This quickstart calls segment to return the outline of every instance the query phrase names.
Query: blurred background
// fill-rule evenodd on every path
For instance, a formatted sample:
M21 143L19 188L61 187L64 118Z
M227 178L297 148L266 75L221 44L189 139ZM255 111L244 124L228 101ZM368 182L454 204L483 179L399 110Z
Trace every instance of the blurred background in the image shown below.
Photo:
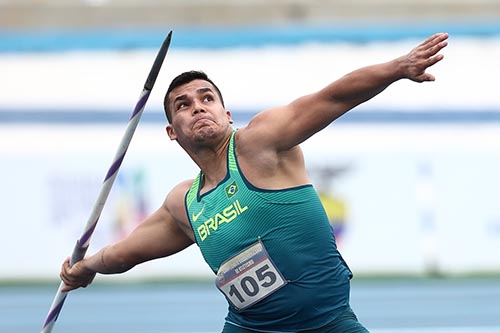
M472 325L494 325L499 332L498 278L500 271L500 96L497 82L500 75L500 0L281 0L269 1L189 0L0 0L0 201L2 212L0 239L0 273L2 309L6 319L12 320L6 331L34 331L19 324L28 317L40 325L54 291L8 287L29 282L57 284L60 264L81 234L158 49L169 30L174 30L172 45L92 239L89 253L124 236L160 205L169 189L183 179L195 177L197 169L175 142L168 141L162 107L163 95L173 76L190 69L204 70L219 86L238 126L243 126L257 111L287 102L318 89L354 69L403 55L433 33L444 31L451 34L444 61L428 70L438 79L431 83L397 82L377 97L347 114L302 145L311 177L320 193L336 233L338 245L357 280L384 281L374 289L361 286L361 297L353 291L353 301L371 327L404 332L423 323L441 323L431 318L437 309L415 301L420 296L450 302L442 307L469 303L485 305L440 312L440 318L449 318L448 325L465 325L464 318L472 318ZM97 277L97 281L211 280L212 276L195 246L174 257L142 265L119 277ZM414 283L404 288L392 281L398 278L472 278L469 284L454 285L454 292L440 294L451 281L420 288ZM407 318L385 322L380 319L405 308L412 313ZM116 299L97 287L91 297L102 297L101 301ZM13 304L37 312L30 315L11 312ZM398 302L380 304L379 299L392 294ZM476 278L492 277L481 291ZM111 321L112 328L124 320L120 315ZM431 317L419 318L418 311L428 310ZM140 290L134 299L144 299L144 290ZM408 307L399 302L405 298L413 303ZM78 326L77 314L68 321ZM201 321L201 330L212 326ZM177 301L186 299L186 295L178 295ZM67 331L78 332L72 325Z
M0 2L0 146L2 222L0 280L54 279L60 264L80 235L156 53L168 31L174 30L172 45L92 241L91 250L124 236L146 215L158 207L169 189L180 180L193 177L198 171L176 143L170 142L164 132L163 95L171 79L183 70L203 69L220 87L239 127L257 112L267 107L283 104L326 85L352 69L401 56L434 32L447 31L450 35L449 46L444 50L445 60L429 70L438 79L431 83L400 82L345 116L303 145L312 179L318 187L335 228L340 249L357 275L457 275L498 274L500 270L500 96L496 90L500 55L500 0L303 1L299 0L260 1L109 1L5 0ZM152 263L132 273L128 277L211 276L194 247L168 262Z

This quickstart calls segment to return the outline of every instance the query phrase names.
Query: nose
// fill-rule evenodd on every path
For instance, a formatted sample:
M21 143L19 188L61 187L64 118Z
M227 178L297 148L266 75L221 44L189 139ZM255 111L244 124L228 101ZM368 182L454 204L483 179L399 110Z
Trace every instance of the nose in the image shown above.
M193 115L195 115L201 112L202 113L206 112L205 111L205 109L202 103L198 102L194 102L193 109Z

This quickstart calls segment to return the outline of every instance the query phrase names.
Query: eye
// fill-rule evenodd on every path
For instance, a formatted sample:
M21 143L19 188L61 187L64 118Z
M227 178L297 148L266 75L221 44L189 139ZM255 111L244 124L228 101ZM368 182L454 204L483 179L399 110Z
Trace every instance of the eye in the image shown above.
M185 102L182 102L178 104L176 109L179 110L184 108L188 106L189 105Z
M208 95L204 97L203 101L205 102L209 102L213 101L213 99L211 95Z

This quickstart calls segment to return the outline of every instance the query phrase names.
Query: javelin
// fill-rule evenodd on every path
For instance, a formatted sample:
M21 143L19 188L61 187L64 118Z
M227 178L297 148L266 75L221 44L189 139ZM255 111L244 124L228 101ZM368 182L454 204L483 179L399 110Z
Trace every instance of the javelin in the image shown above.
M170 31L160 48L148 76L138 101L130 118L126 129L114 158L113 162L106 175L82 236L77 241L70 259L70 266L83 259L89 246L90 239L98 222L101 213L111 189L132 138L152 89L159 73L161 67L170 45L172 31ZM50 333L59 315L62 308L68 292L62 292L61 289L65 283L61 281L60 285L40 333Z

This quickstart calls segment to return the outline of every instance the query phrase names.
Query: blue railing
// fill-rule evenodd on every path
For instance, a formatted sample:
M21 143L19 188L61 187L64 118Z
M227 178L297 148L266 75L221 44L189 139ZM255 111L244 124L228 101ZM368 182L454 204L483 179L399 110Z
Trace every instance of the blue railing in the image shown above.
M383 25L379 24L313 25L302 26L298 25L275 27L248 27L230 28L218 27L206 28L170 27L166 26L164 30L160 29L149 30L145 29L132 30L107 30L103 29L79 31L55 30L29 31L0 31L0 52L54 52L72 50L86 50L90 51L116 49L126 50L156 48L170 29L175 30L172 45L177 48L210 48L259 47L269 45L294 45L300 43L328 43L343 42L366 43L376 41L391 41L412 38L420 38L425 37L435 32L446 31L452 36L478 37L485 38L496 36L500 36L500 22L438 22L432 23L427 22L417 25L407 24L403 25L389 24Z

